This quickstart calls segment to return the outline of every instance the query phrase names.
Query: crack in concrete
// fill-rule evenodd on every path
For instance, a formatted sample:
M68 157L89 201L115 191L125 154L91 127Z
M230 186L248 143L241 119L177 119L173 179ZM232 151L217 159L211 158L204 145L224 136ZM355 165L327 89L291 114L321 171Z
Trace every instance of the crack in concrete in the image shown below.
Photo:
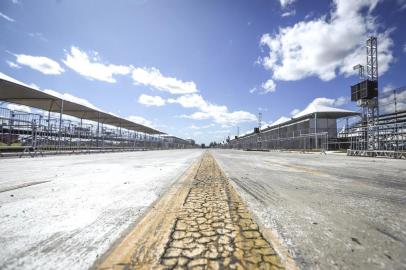
M211 155L205 153L183 206L176 219L170 236L160 260L161 266L166 269L284 269L279 257L273 248L265 239L241 199L228 181Z
M282 259L272 246L265 238L266 230L262 233L243 202L212 156L207 151L200 161L194 165L185 174L151 209L126 237L122 240L96 264L95 268L100 270L123 269L276 269L285 269L286 257Z

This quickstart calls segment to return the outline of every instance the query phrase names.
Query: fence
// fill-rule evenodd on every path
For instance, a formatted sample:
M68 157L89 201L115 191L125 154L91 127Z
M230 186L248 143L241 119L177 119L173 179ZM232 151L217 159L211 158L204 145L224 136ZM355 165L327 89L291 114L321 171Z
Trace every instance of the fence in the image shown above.
M347 135L350 142L350 148L348 152L349 155L378 156L383 156L399 158L406 158L406 87L402 87L397 89L383 92L379 97L379 108L380 114L377 127L376 125L372 130L376 135L377 139L373 150L368 150L367 147L368 130L365 119L361 119L350 127L347 129Z
M328 150L329 140L328 132L319 132L321 133L299 134L298 136L284 137L267 137L260 133L254 134L249 136L236 139L230 141L230 143L225 147L237 149L252 150L295 150L310 151L314 150L323 151Z
M185 148L191 148L193 145L186 143L174 143L166 141L164 137L148 135L117 127L99 124L84 120L69 119L56 117L46 116L40 113L23 112L0 107L0 154L6 152L27 152L32 155L41 154L45 152L59 153L66 152L97 152L125 150L139 150L162 149Z

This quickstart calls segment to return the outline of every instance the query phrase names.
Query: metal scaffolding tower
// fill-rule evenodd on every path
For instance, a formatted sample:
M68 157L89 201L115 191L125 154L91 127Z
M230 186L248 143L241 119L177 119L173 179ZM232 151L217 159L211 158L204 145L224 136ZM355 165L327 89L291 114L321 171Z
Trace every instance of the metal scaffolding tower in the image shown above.
M371 81L376 82L373 87L376 87L376 96L370 99L367 99L364 106L366 109L367 129L367 146L368 150L374 150L379 148L379 144L378 139L379 139L378 128L379 111L378 94L378 71L377 38L375 37L370 37L367 41L367 79Z
M372 36L367 40L366 45L367 60L366 71L367 71L366 78L364 76L364 67L361 65L354 66L354 70L359 70L359 76L361 81L357 84L351 87L351 100L356 102L362 109L362 118L366 125L366 131L363 149L371 151L379 149L379 144L378 123L379 115L378 92L378 59L377 38Z

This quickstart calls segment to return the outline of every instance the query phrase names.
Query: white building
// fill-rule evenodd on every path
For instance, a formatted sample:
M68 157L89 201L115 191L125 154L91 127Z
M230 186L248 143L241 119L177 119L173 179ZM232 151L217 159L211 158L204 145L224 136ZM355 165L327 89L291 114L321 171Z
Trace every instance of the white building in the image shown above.
M232 139L229 144L232 148L249 149L304 149L327 148L327 143L329 138L337 138L337 119L347 117L358 115L358 113L353 111L324 106L314 105L310 105L304 110L291 118L284 117L268 126L261 128L261 130L255 129L251 133Z

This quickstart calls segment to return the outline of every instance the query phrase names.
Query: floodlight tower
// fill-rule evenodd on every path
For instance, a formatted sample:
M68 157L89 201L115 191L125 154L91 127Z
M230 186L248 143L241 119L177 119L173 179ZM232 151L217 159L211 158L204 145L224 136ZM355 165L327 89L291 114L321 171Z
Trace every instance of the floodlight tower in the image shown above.
M362 109L362 118L366 123L367 128L366 131L366 144L364 148L367 150L375 150L379 148L378 120L379 116L378 91L378 73L377 38L371 35L366 42L367 63L366 70L366 79L364 73L364 67L361 65L354 66L354 70L358 69L360 78L360 82L358 84L351 86L351 100L356 102Z

